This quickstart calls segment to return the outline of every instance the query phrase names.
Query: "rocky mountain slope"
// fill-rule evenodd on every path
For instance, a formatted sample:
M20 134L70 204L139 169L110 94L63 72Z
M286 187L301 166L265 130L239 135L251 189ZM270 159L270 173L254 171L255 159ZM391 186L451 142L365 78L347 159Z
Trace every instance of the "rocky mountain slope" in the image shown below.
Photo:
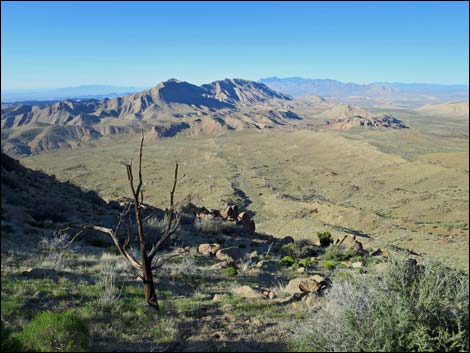
M468 85L413 84L381 82L367 84L345 83L340 81L329 79L313 79L298 77L291 77L285 78L272 77L259 80L274 90L294 96L317 95L328 97L334 97L340 99L355 97L359 96L363 98L412 99L419 99L423 101L447 101L451 99L457 99L468 100Z
M329 128L342 130L346 130L357 127L362 128L385 128L402 129L407 127L402 121L389 114L384 113L380 114L377 114L363 108L350 105L345 105L339 104L323 112L319 116L322 118L326 118L325 125Z
M181 133L188 134L219 134L229 130L260 129L294 125L301 117L289 110L291 98L274 91L263 84L239 79L228 79L198 86L185 82L171 79L147 90L122 97L100 100L66 100L47 105L33 105L27 104L9 105L2 107L1 117L2 135L2 150L17 155L22 155L66 147L72 148L79 145L104 136L131 133L138 131L142 125L155 138L174 136Z

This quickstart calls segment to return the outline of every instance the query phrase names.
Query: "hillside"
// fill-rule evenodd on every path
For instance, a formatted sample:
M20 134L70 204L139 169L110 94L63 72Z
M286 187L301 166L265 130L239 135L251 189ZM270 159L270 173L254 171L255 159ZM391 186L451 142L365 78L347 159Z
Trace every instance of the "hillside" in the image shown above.
M434 116L449 117L453 118L454 117L460 118L469 119L469 102L449 102L447 103L435 104L431 104L423 105L415 110L420 113Z
M160 83L151 89L121 97L101 100L92 99L84 100L66 100L47 105L13 104L2 107L1 119L3 151L18 155L30 154L60 148L71 148L88 143L103 137L131 133L140 130L142 123L146 130L156 131L154 137L170 137L179 134L218 134L233 130L237 130L273 128L293 125L302 118L289 109L290 97L278 93L259 83L238 79L218 81L199 86L173 79Z

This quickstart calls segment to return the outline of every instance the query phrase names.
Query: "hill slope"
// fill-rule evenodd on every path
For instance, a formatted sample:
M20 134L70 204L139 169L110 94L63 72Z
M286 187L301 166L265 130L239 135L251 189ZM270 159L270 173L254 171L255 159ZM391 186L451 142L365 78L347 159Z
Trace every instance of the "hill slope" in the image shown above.
M181 133L188 134L219 134L231 130L236 130L273 128L293 125L302 118L288 109L291 98L274 91L263 84L239 79L227 79L200 86L172 79L161 83L152 88L122 97L100 100L66 100L46 105L17 104L7 105L2 108L1 122L2 130L2 150L17 155L29 154L64 147L72 148L109 135L117 135L137 132L143 124L145 130L152 131L153 138L170 137Z

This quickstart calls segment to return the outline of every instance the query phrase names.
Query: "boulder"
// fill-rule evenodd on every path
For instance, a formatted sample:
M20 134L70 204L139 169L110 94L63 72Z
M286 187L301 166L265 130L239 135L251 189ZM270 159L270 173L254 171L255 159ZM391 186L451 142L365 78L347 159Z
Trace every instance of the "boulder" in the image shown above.
M214 243L213 244L203 243L198 246L198 253L203 254L216 255L217 251L221 249L221 248L220 244Z
M233 221L237 220L238 215L239 213L238 206L236 205L227 205L225 209L220 212L221 217L225 219L226 220Z
M209 213L198 213L196 216L198 220L201 220L210 221L215 219L214 215L213 215Z
M245 219L238 222L236 223L240 225L241 225L243 229L247 232L251 234L254 234L255 232L256 226L254 221L250 219Z
M333 243L338 246L345 251L351 250L355 250L359 254L362 256L368 253L363 248L363 247L362 243L356 240L356 236L347 234L342 237L343 238L339 238Z
M318 293L321 289L321 285L313 279L309 278L310 279L305 279L299 282L299 287L301 291L311 293Z
M239 248L237 247L231 247L227 248L221 249L216 252L216 258L220 261L237 261L241 259L242 258L242 254Z
M232 261L224 261L217 263L210 266L209 268L212 269L224 269L231 266L235 266L235 263Z
M277 239L276 245L279 247L281 247L288 244L293 243L294 243L294 239L290 236L287 236L282 238L278 240Z
M381 256L385 258L388 258L390 254L389 254L388 250L385 249L383 250L379 248L380 249L378 249L374 251L369 255L374 256Z
M285 288L286 292L292 294L305 292L310 293L317 293L326 288L328 284L324 277L318 275L314 275L309 278L296 278L291 280Z
M241 297L249 299L258 299L266 297L258 290L252 288L249 286L245 285L234 289L233 292L234 293L241 296Z
M315 306L316 303L317 305L317 297L315 294L311 293L309 293L309 294L303 297L302 300L307 306L307 307L311 307Z
M252 251L249 255L250 260L256 261L259 257L258 253L255 249L255 251Z

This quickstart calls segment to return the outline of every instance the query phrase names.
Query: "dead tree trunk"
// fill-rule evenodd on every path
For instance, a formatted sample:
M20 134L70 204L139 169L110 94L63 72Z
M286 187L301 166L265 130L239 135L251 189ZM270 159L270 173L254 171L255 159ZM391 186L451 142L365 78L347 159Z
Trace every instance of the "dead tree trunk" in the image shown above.
M170 192L170 206L166 211L166 217L167 223L164 231L159 240L152 244L150 250L148 250L142 222L141 209L143 205L144 195L142 189L142 160L144 136L142 129L142 133L139 152L138 180L135 186L132 165L132 164L125 164L133 198L137 236L137 240L140 250L140 262L131 255L128 250L131 240L130 232L128 229L128 238L122 243L118 237L119 229L128 213L130 205L127 205L120 215L119 222L114 230L98 226L86 226L82 227L81 231L73 237L72 242L82 232L90 229L100 231L109 234L113 240L119 251L129 263L129 264L140 272L139 276L142 280L144 288L144 297L147 304L158 311L159 307L156 292L153 276L153 271L162 265L162 262L156 266L152 264L156 254L161 248L165 242L177 230L180 218L174 207L174 195L178 178L178 163L176 163L175 169L173 186Z

